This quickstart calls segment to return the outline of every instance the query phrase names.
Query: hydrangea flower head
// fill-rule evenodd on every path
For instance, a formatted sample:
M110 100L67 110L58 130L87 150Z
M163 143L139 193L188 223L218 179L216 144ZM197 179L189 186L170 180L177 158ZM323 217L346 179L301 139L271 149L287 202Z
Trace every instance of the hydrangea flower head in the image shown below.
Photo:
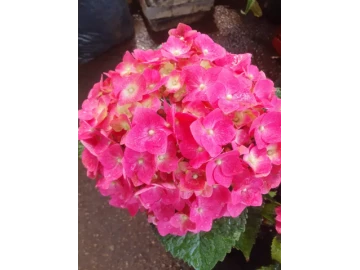
M132 53L126 52L121 63L112 71L102 74L99 81L93 87L78 113L79 123L78 138L85 148L82 154L82 162L89 178L95 179L97 188L103 196L108 196L110 205L127 209L132 216L139 212L146 212L149 222L154 224L161 235L184 235L189 232L196 233L211 230L214 221L222 217L238 217L246 207L262 205L262 195L281 185L281 101L275 94L274 84L264 73L251 63L251 54L231 54L209 37L180 22L177 28L169 30L169 37L160 49L150 50L135 49ZM276 210L280 224L280 210Z

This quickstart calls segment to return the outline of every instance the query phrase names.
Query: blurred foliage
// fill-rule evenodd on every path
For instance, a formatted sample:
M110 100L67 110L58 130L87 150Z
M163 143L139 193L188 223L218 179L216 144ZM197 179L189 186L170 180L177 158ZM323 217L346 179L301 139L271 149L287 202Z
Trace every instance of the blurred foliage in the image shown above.
M252 11L254 16L257 17L261 17L263 15L262 10L259 4L256 0L247 0L247 4L245 10L246 11L241 10L241 13L245 15L251 10Z

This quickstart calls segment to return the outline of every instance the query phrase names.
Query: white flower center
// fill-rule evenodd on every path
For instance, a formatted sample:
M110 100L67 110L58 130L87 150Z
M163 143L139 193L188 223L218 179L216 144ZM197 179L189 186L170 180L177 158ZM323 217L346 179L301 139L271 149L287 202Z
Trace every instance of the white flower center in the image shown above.
M206 49L204 49L203 52L204 55L207 55L208 54L208 50Z
M207 132L209 135L213 135L214 133L215 132L211 129L208 129Z
M260 131L264 131L264 129L265 129L263 125L262 124L259 128Z
M231 94L227 94L226 97L227 100L231 100L232 99L232 95Z
M205 88L205 84L201 83L199 87L201 91L202 90Z
M143 164L144 162L143 158L141 158L138 160L138 164Z
M157 158L160 160L164 160L165 159L165 155L161 155Z
M192 178L195 179L199 178L198 177L198 175L197 174L193 174Z
M221 163L223 162L219 159L220 160L216 160L216 164L219 165L223 164Z
M152 136L153 134L154 136L155 131L151 129L148 131L148 134Z
M258 161L256 157L252 155L249 155L249 161L253 166L257 166Z
M180 55L180 50L176 49L177 50L173 51L173 55L177 56Z

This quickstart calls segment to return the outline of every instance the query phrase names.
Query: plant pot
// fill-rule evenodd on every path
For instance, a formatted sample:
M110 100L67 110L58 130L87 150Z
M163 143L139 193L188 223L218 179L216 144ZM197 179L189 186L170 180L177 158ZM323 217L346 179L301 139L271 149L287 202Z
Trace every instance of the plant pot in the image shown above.
M107 50L113 46L119 44L133 36L134 32L134 27L132 17L130 13L127 1L123 0L79 0L78 9L78 48L79 52L78 59L79 63L86 63Z
M177 24L181 22L186 24L190 24L201 19L207 11L211 10L214 4L214 0L139 0L143 13L147 20L150 26L153 31L160 31L165 30L176 27Z

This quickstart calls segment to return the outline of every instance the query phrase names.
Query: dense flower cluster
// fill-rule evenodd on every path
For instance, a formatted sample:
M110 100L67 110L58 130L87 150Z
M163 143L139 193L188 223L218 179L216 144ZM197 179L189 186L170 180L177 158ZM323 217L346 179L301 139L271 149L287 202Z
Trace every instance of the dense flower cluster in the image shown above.
M276 97L274 85L256 66L251 65L251 54L231 54L206 35L198 32L183 24L179 24L177 28L169 31L169 39L157 50L135 50L132 54L127 52L118 66L93 86L79 113L80 124L78 135L85 149L82 155L82 161L89 177L97 180L97 187L103 196L110 196L110 204L116 207L127 208L132 216L139 210L146 211L149 221L157 227L160 234L183 235L187 232L209 231L214 220L224 216L236 217L248 206L261 206L262 196L280 184L281 120L280 99Z

